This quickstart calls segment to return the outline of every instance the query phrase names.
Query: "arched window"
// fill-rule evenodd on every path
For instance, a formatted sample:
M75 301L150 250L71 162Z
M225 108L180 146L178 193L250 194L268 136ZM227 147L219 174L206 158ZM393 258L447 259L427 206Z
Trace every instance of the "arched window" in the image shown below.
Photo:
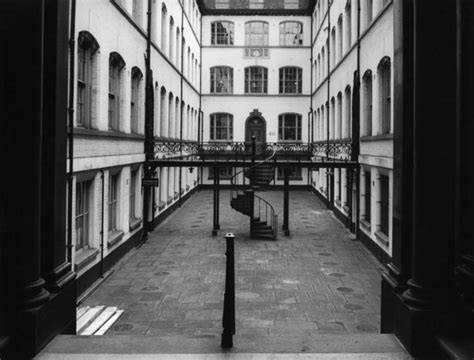
M330 56L330 60L331 68L333 68L335 67L336 59L336 29L337 28L333 27L331 33L331 41Z
M132 3L132 16L135 21L138 25L142 26L142 0L133 0Z
M290 113L279 114L278 141L301 141L302 135L302 117L300 114Z
M180 37L180 31L178 26L176 29L176 57L175 62L178 68L180 68L181 64L180 59L180 42L181 44Z
M161 49L163 53L166 53L167 47L167 28L168 24L167 19L167 9L165 4L163 2L162 7L161 26Z
M372 136L372 109L373 105L372 100L372 72L368 69L364 74L362 82L362 86L363 94L362 93L363 101L363 119L364 129L363 134L367 136Z
M268 46L269 42L269 27L268 22L260 21L250 21L245 23L245 46Z
M245 68L245 93L250 94L267 93L268 89L267 90L268 76L268 69L264 67L258 66L249 67Z
M130 127L132 133L139 133L139 118L142 112L141 106L142 102L141 95L141 86L143 75L139 68L133 66L132 70L131 81L131 88L130 111Z
M120 105L122 92L123 70L125 63L122 57L116 52L112 52L109 57L109 74L108 117L108 124L109 130L113 130L117 131L119 130L121 114L120 109Z
M286 21L280 23L280 46L299 46L303 45L303 25L301 22L293 21Z
M352 108L351 87L348 85L345 90L345 103L344 110L345 108L344 115L344 122L342 138L351 138L352 134L352 128L351 126L352 122L351 120Z
M366 28L372 22L373 16L373 0L365 0L365 15L366 23L365 21Z
M170 17L169 26L169 48L168 55L171 61L173 61L174 51L174 21L173 17Z
M166 91L165 87L162 87L160 93L160 136L164 137L168 134L166 134L167 116L167 106Z
M347 52L350 48L352 43L352 30L351 5L351 0L347 0L347 2L345 8L345 23L344 21L345 27L345 31L344 35L345 41L345 49Z
M219 66L210 68L210 93L233 93L233 68L225 66Z
M335 124L336 120L335 113L336 104L335 99L333 96L331 99L330 124L329 125L329 139L335 139Z
M234 45L234 23L229 21L215 21L211 23L211 45Z
M337 105L336 114L337 120L335 128L335 139L338 139L342 138L342 128L343 122L342 103L342 94L340 91L337 95Z
M174 97L173 93L170 93L168 99L168 121L167 134L166 134L169 138L173 138L174 134L174 123L175 119L174 114Z
M99 46L95 38L88 31L80 31L78 39L77 91L77 100L76 121L77 125L87 128L91 128L95 117L95 113L93 110L96 102L94 96L95 91L97 87L95 83L97 76L93 76L97 65L96 53L99 48Z
M224 140L228 141L233 140L233 116L228 113L215 113L210 115L210 140L214 141L219 140Z
M380 134L386 134L391 132L391 69L390 58L384 57L381 61L378 66L379 92L379 107L380 129Z
M279 69L279 94L302 94L302 69L298 67L284 67Z
M339 17L337 25L337 46L336 50L337 54L337 61L339 61L342 59L343 55L343 22L342 13Z

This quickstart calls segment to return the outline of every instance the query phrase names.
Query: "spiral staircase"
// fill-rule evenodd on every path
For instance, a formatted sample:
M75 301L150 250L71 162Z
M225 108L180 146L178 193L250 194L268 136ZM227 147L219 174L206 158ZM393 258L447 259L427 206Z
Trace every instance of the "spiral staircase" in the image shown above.
M264 191L274 178L274 174L275 168L270 162L276 154L274 150L272 155L259 162L247 169L238 172L231 178L231 199L230 204L232 208L245 215L250 217L250 236L252 239L269 240L276 240L277 236L277 216L273 207L270 203L261 197L255 194L256 191Z

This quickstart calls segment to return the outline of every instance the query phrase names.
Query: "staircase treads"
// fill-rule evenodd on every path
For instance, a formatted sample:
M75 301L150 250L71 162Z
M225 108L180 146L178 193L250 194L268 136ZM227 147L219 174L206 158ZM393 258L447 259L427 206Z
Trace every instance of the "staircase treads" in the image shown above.
M123 310L119 310L115 307L109 307L101 306L91 307L87 306L82 308L77 309L77 324L76 326L78 335L103 335L113 324L120 316L123 312Z
M357 355L356 359L410 359L405 351L393 334L354 334L332 335L270 336L247 336L237 334L234 338L233 356L248 354L272 354L311 355L314 359L314 354L339 354L332 359L338 359L345 354ZM100 337L86 336L59 335L43 350L43 355L50 354L155 354L203 354L213 354L221 356L220 339L200 336L176 336L166 337L139 335L105 335ZM404 357L388 357L395 354ZM330 359L330 357L323 357L320 359ZM43 357L38 359L48 359ZM96 357L95 360L101 359ZM374 357L375 353L378 357Z

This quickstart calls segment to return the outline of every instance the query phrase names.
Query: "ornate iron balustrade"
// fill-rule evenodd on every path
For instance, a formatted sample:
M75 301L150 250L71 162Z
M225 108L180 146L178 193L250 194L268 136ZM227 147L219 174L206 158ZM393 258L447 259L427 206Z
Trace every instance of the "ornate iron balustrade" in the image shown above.
M176 140L160 140L155 142L154 146L155 152L155 158L170 158L193 155L198 156L250 156L252 151L252 144L247 142L207 142L203 143L191 142L180 142ZM256 143L256 155L270 154L275 150L276 154L282 156L306 156L311 157L315 156L327 160L347 161L351 159L352 143L348 141L332 141L328 142L317 142L310 144L299 142Z

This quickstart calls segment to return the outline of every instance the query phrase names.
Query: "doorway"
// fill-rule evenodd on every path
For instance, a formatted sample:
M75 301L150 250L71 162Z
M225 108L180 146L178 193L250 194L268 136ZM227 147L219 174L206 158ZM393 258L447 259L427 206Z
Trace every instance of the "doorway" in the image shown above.
M251 142L254 135L257 143L266 143L266 120L262 117L260 113L256 114L254 109L254 112L246 119L245 140L247 142Z

